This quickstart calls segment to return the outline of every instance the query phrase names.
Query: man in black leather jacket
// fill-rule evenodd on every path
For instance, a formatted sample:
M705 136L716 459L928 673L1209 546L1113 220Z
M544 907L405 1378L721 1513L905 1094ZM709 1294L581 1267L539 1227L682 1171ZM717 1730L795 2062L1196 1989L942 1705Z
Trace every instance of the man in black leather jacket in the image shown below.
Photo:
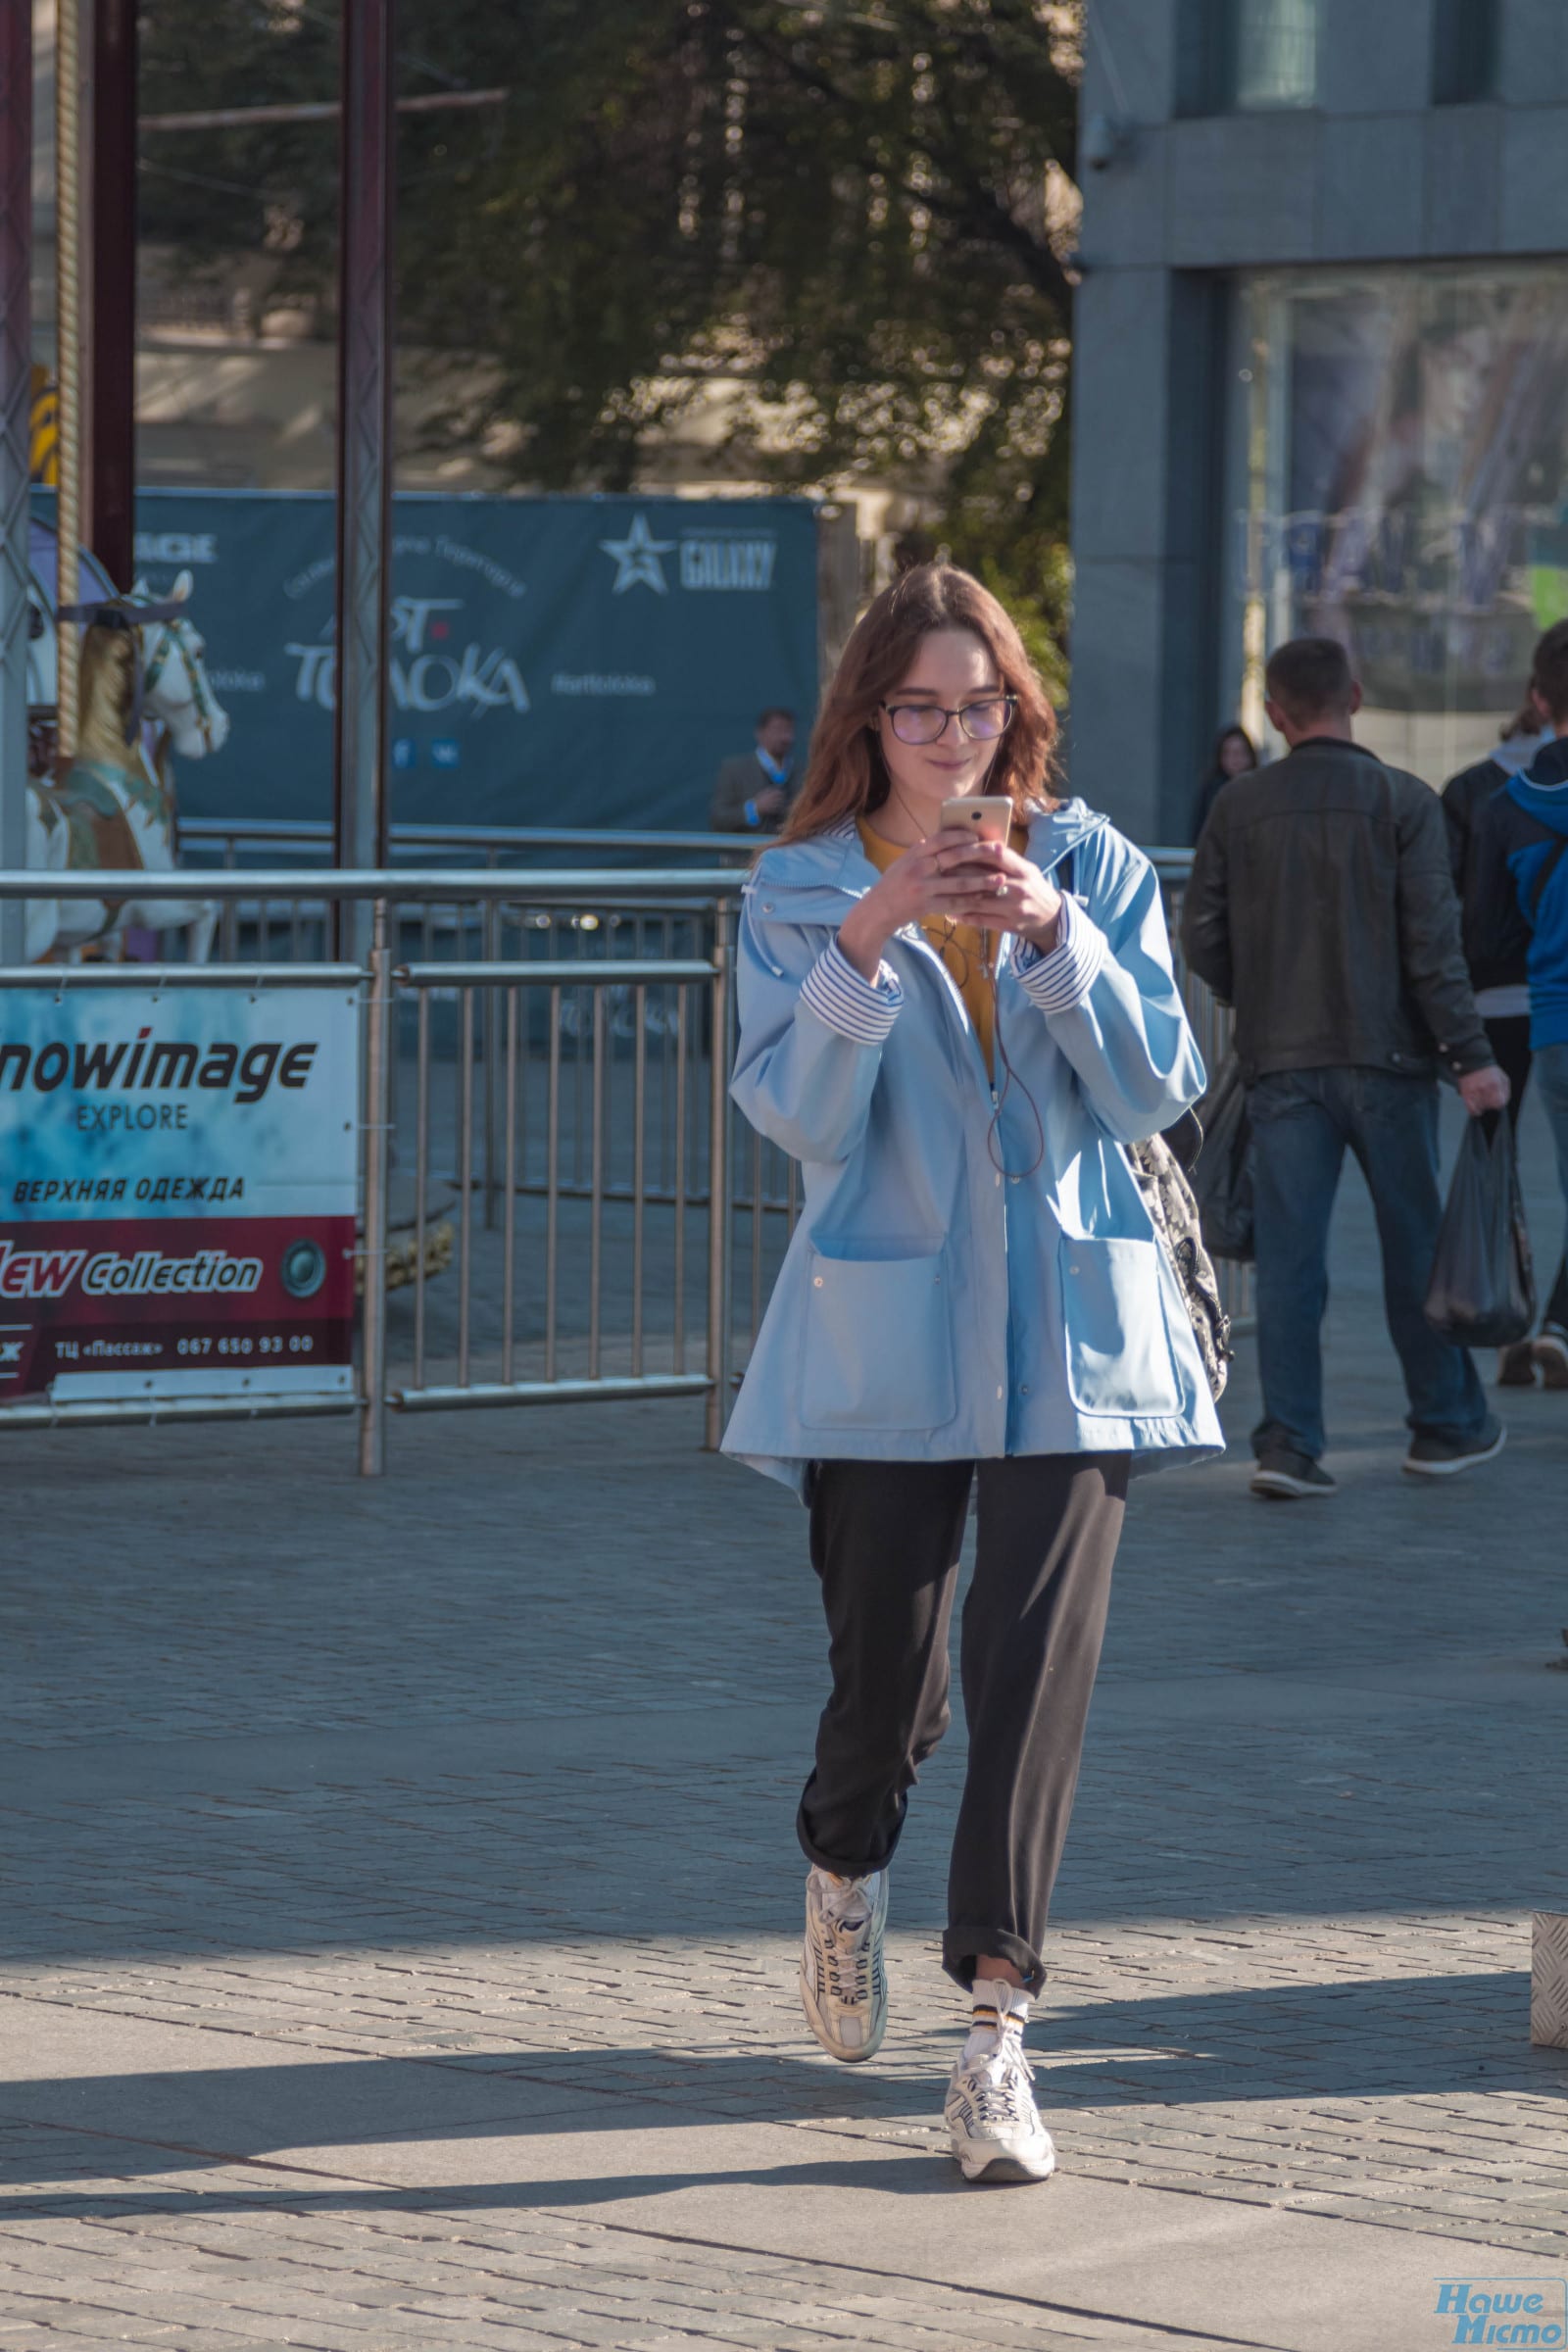
M1360 694L1344 649L1333 639L1303 638L1278 649L1265 671L1267 715L1291 748L1285 759L1224 786L1199 843L1183 914L1187 962L1236 1012L1236 1047L1251 1114L1259 1361L1265 1415L1253 1435L1253 1492L1268 1497L1323 1496L1336 1489L1325 1470L1321 1353L1329 1223L1347 1146L1365 1174L1379 1226L1389 1328L1405 1375L1412 1437L1402 1467L1417 1476L1452 1475L1500 1450L1506 1433L1489 1409L1468 1353L1435 1337L1422 1308L1441 1221L1436 1075L1449 1073L1472 1115L1504 1107L1508 1094L1476 1010L1463 956L1441 802L1421 779L1386 766L1351 738Z

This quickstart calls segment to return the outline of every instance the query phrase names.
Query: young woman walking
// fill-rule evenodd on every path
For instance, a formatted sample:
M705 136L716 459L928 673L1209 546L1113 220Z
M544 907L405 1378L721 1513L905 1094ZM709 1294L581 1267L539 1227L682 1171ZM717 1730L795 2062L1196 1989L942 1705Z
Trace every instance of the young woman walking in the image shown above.
M962 1619L961 1674L970 1750L952 1860L943 1966L973 1997L973 2019L945 2102L955 2155L968 2180L1044 2180L1055 2162L1020 2048L1072 1801L1130 1472L1219 1447L1219 1429L1184 1302L1122 1146L1170 1126L1202 1091L1202 1070L1173 979L1158 884L1146 858L1098 815L1048 791L1054 716L1015 628L996 599L961 570L925 564L879 596L851 636L817 724L804 786L778 846L760 856L746 894L737 965L741 1037L733 1095L754 1125L803 1163L805 1204L725 1439L726 1451L796 1487L810 1509L810 1549L828 1616L832 1685L797 1824L808 1873L801 1984L808 2023L823 2048L847 2063L871 2059L885 2034L888 1876L912 1783L948 1725L948 1632L970 1491L977 1490L977 1550ZM987 847L941 821L944 801L984 793L1012 802L1011 841Z

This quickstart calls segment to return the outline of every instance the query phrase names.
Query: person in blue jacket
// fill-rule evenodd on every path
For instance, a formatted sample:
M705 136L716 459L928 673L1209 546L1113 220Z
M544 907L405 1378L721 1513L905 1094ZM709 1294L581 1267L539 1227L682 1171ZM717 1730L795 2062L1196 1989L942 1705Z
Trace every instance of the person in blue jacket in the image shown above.
M1535 648L1531 700L1552 732L1527 766L1501 781L1473 821L1474 844L1464 903L1467 934L1474 933L1476 960L1486 966L1523 965L1528 976L1529 1049L1541 1100L1553 1133L1561 1190L1568 1206L1568 620L1547 629ZM1568 1389L1568 1257L1566 1250L1530 1354L1548 1388Z
M854 631L826 696L803 786L778 845L759 857L745 894L738 954L740 1039L732 1094L754 1126L802 1162L805 1202L724 1440L725 1451L795 1487L810 1509L810 1550L827 1613L832 1683L797 1822L808 1869L801 1984L808 2023L825 2049L847 2063L872 2058L885 2033L888 1873L917 1770L948 1727L948 1630L970 1494L978 1518L974 1577L962 1610L961 1676L970 1750L952 1861L943 1963L974 2004L945 2103L955 2156L969 2180L1043 2180L1055 2162L1020 2048L1031 1996L1041 1990L1046 1914L1068 1825L1130 1474L1220 1448L1220 1430L1184 1300L1123 1147L1171 1126L1202 1092L1204 1075L1175 981L1157 879L1147 859L1098 813L1050 792L1054 716L1012 621L981 584L956 568L923 564L879 595ZM944 801L984 793L1011 802L1011 839L986 847L941 821Z

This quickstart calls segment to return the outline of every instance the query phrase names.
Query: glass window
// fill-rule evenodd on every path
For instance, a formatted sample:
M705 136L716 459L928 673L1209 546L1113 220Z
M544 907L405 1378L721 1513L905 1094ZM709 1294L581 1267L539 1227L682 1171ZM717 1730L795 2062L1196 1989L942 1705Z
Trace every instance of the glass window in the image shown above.
M1234 100L1239 109L1311 107L1316 101L1319 0L1234 0Z
M1568 613L1568 268L1555 264L1273 274L1244 281L1238 326L1231 461L1237 521L1229 562L1230 684L1249 729L1262 729L1262 666L1273 647L1297 634L1331 634L1348 644L1367 701L1357 733L1385 758L1437 783L1494 747L1523 703L1537 634Z
M1433 98L1436 105L1459 104L1486 99L1494 94L1496 69L1497 29L1495 0L1436 0L1434 26L1434 66Z

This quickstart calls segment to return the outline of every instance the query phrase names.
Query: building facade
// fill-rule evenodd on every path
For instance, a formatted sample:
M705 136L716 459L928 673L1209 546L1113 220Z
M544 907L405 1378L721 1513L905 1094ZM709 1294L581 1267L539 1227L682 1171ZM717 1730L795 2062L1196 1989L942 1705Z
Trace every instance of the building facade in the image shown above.
M1348 645L1367 702L1357 732L1386 758L1438 783L1495 741L1522 703L1535 635L1568 613L1568 0L1089 0L1080 175L1085 197L1075 345L1074 533L1076 575L1071 732L1073 785L1146 844L1189 841L1194 798L1221 725L1237 718L1266 742L1260 683L1268 651L1293 634L1335 634Z

